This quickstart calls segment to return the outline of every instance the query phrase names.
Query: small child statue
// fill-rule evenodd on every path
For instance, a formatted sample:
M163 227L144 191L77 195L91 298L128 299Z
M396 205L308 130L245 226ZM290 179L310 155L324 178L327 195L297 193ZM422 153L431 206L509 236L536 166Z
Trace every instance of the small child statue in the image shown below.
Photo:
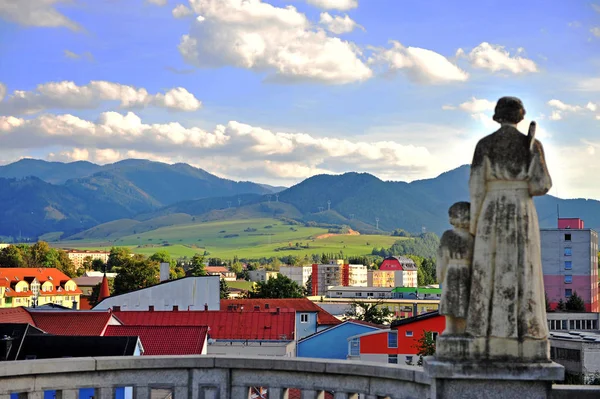
M439 309L439 313L446 316L446 328L442 335L461 335L465 333L466 321L469 301L471 270L471 265L473 254L474 237L469 233L470 219L470 202L458 202L449 207L449 215L450 223L455 229L445 231L441 238L437 261L437 275L438 281L442 286L442 294Z

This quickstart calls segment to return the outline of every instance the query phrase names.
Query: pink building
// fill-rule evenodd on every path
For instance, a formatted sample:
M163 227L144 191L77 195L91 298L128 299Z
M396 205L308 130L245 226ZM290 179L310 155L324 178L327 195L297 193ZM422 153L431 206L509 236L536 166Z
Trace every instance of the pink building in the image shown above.
M598 233L591 229L585 229L583 220L576 218L559 218L557 229L541 229L542 264L543 268L545 289L551 308L555 308L561 298L565 303L574 292L584 300L586 312L598 312L600 308L598 302Z

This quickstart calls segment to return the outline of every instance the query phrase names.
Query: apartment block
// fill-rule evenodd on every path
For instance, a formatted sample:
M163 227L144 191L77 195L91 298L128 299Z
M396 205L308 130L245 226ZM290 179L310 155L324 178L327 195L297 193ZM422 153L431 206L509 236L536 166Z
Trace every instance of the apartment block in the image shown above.
M565 303L571 295L576 292L584 300L586 312L599 312L598 299L598 235L596 231L584 228L584 221L575 217L567 219L558 219L558 229L541 229L541 243L542 263L545 289L551 308L555 308L561 298Z
M305 287L307 282L309 278L312 274L312 266L280 266L279 273L289 278L296 283L302 287Z
M417 268L415 263L412 259L404 257L396 257L392 256L385 259L382 263L379 270L369 271L368 285L374 287L417 287Z
M93 260L98 259L102 260L102 261L107 264L110 252L106 251L91 251L69 250L65 250L69 258L75 266L77 268L82 268L85 258L89 257Z
M334 263L329 264L312 264L312 295L325 295L329 287L334 286L367 286L367 267L363 265L354 265Z

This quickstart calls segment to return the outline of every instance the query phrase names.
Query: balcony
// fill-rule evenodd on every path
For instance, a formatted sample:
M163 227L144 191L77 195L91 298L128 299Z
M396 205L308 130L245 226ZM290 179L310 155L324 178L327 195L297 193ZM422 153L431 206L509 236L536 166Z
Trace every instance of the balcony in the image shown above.
M79 389L94 390L94 397L101 399L116 398L117 388L132 387L126 390L135 399L167 398L180 399L247 399L251 397L251 387L263 387L267 389L269 399L287 399L292 389L300 392L300 397L313 399L332 397L336 399L362 398L379 399L429 398L431 381L421 367L348 361L288 358L247 358L204 356L142 356L129 357L77 358L0 362L0 399L9 399L11 394L18 394L19 399L43 399L45 391L56 391L56 398L75 399L79 397ZM554 385L549 396L557 399L576 397L580 399L597 398L600 391L599 387Z
M302 398L322 398L327 391L336 399L358 398L358 393L369 399L382 398L398 399L411 398L427 398L430 388L430 380L420 367L359 362L313 359L281 358L249 358L198 356L142 356L136 357L74 358L64 359L32 360L0 363L0 399L8 399L11 393L19 393L19 398L44 398L44 391L56 391L56 398L69 399L78 398L79 389L95 388L95 398L106 399L115 398L116 387L133 387L133 398L168 397L170 393L174 399L190 398L199 399L250 398L250 387L267 387L269 399L286 399L290 389L300 390Z

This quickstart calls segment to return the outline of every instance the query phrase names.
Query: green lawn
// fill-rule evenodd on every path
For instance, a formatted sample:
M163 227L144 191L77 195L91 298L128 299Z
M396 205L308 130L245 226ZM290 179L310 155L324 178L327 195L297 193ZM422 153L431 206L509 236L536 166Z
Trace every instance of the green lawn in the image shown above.
M237 280L239 281L228 281L227 284L229 288L233 288L245 290L251 290L253 287L253 282L241 280Z
M55 246L86 249L109 249L113 246L126 246L131 248L134 252L149 255L161 250L167 250L173 257L191 256L199 252L209 251L211 257L230 259L236 255L241 258L254 258L292 255L301 256L324 252L328 253L341 251L351 256L371 254L373 247L390 247L399 237L369 235L347 236L335 236L319 239L315 237L327 233L327 229L298 226L292 226L275 219L248 219L186 224L164 227L140 234L127 236L111 242L103 241L81 240L56 243ZM297 244L309 247L295 250Z

